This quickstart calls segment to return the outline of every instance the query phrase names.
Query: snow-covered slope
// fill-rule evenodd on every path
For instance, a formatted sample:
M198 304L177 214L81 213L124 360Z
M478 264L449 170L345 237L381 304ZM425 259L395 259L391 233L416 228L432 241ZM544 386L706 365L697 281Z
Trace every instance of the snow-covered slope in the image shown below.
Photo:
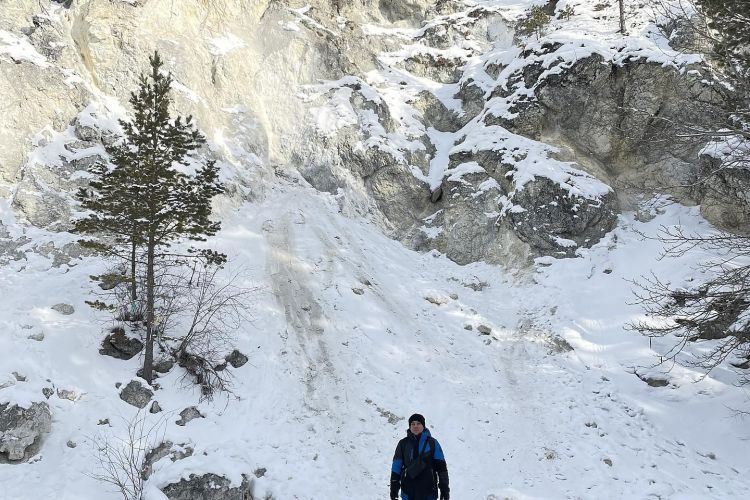
M653 267L676 276L687 262L655 262L656 245L640 236L678 219L702 224L693 211L673 206L647 224L623 217L617 231L578 259L539 263L531 270L510 275L486 264L459 266L435 253L417 254L382 236L376 227L340 216L334 199L298 183L278 182L262 204L243 206L225 224L217 245L229 253L234 269L244 265L249 282L261 288L253 303L254 320L238 331L238 347L251 358L234 373L237 398L197 404L205 418L176 427L177 412L198 402L198 392L180 383L178 368L160 380L155 396L165 412L147 418L161 422L164 438L195 449L193 456L174 463L165 458L155 464L147 499L163 498L157 488L191 473L215 472L240 481L240 474L263 468L268 471L256 483L256 493L270 492L278 499L370 499L385 496L392 449L406 428L405 416L420 410L446 452L455 498L741 498L749 485L744 457L748 428L727 408L745 408L746 396L726 371L702 380L697 373L676 367L664 376L671 384L656 389L633 374L645 374L656 358L646 339L621 327L640 312L627 304L630 278ZM75 402L52 395L53 429L33 463L0 466L4 499L115 499L119 496L85 475L97 467L91 440L99 433L121 436L135 409L118 399L117 382L127 383L138 366L137 358L125 362L96 354L107 323L83 304L90 287L86 277L98 269L95 261L57 268L41 257L3 267L2 374L19 373L27 379L0 390L4 401L25 402L38 398L43 387L72 390L79 395ZM67 317L49 308L61 301L73 304L77 312ZM567 340L575 350L561 351L556 336ZM46 334L42 342L28 339L30 330ZM480 324L491 329L490 335L479 333ZM96 425L107 417L109 426Z

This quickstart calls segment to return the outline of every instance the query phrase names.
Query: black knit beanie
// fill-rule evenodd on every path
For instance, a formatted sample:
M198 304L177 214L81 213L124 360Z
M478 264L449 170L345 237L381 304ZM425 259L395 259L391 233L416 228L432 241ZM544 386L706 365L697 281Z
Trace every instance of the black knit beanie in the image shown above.
M424 427L425 425L425 418L421 414L417 414L415 413L409 417L409 419L408 423L411 424L411 422L416 421L420 422Z

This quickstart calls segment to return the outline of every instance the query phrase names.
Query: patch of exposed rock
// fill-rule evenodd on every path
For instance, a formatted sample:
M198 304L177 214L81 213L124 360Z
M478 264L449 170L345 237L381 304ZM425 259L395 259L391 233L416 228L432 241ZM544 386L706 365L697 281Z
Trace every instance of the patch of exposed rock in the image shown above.
M197 418L205 418L197 408L193 406L183 409L180 413L180 419L176 421L176 424L180 426L184 426L191 421Z
M414 55L406 59L402 64L404 68L411 73L418 76L427 78L440 83L454 83L458 82L462 75L462 67L466 62L459 58L451 58L428 52L422 52Z
M120 399L121 399L131 405L141 409L146 406L153 396L153 391L143 386L138 380L131 380L120 393Z
M51 414L48 404L43 402L34 402L27 409L18 405L0 404L0 458L5 458L12 463L26 460L37 453L41 445L42 436L51 431Z
M517 235L542 254L573 256L578 247L588 247L596 243L609 231L615 227L618 213L618 203L614 191L598 199L572 196L560 187L560 185L545 178L539 178L523 186L523 189L516 191L513 197L513 203L524 210L509 210L508 217Z
M699 66L680 72L671 67L629 59L619 64L605 62L600 55L592 55L555 74L550 74L537 84L545 68L539 64L529 65L509 83L510 93L514 85L535 86L535 100L516 104L517 119L509 120L488 115L485 119L486 124L499 124L519 134L559 146L561 160L578 162L589 173L608 180L621 193L644 190L667 191L686 203L699 203L704 216L715 224L732 229L742 228L750 221L750 203L746 194L750 185L750 177L744 172L728 168L701 184L694 182L716 168L712 160L700 154L706 141L681 138L675 123L696 124L718 130L726 121L726 105L732 98L727 89L719 85L705 85L711 78ZM493 95L503 95L502 88ZM554 51L554 45L545 48Z
M239 351L235 349L229 354L224 359L234 368L238 368L244 365L248 361L248 357Z
M209 473L199 476L192 473L187 480L183 479L176 483L169 484L161 490L170 500L254 500L257 498L253 494L252 480L244 476L242 483L238 486L232 487L231 481L226 477L211 473Z
M124 360L130 359L137 354L143 349L144 345L139 339L128 337L122 329L118 329L106 336L99 351L100 354L105 355Z
M168 456L172 462L184 459L193 455L194 451L193 447L183 444L176 446L170 441L164 441L146 453L143 462L143 475L146 480L152 474L154 464L158 461Z
M75 309L72 305L65 303L57 303L50 308L63 315L71 315L75 313Z

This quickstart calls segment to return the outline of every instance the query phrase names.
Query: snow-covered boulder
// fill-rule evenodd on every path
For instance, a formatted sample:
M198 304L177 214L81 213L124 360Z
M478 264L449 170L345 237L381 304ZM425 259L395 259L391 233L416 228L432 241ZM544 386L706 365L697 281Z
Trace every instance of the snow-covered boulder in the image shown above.
M34 402L27 408L7 403L0 405L0 454L6 454L9 461L15 462L27 459L35 453L42 436L51 431L51 412L46 402Z
M514 204L523 210L509 210L508 216L518 237L543 254L547 254L572 256L579 246L587 247L599 241L604 235L615 227L619 210L615 193L611 191L600 198L590 198L572 195L561 188L560 185L545 178L539 178L525 185L523 189L515 193L513 200Z

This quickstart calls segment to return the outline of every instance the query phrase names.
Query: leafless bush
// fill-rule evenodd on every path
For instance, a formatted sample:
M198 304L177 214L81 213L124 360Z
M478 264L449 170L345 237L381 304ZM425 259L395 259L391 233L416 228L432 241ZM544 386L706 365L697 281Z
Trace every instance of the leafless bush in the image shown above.
M649 319L631 323L628 327L650 337L673 336L677 342L664 354L662 360L676 360L690 342L710 342L709 346L692 364L702 369L707 373L727 360L731 361L738 358L750 359L750 240L747 236L718 232L707 234L687 234L679 227L661 227L659 238L665 246L663 257L679 257L697 249L719 255L699 265L696 274L709 277L691 288L675 287L653 274L634 282L635 303L641 306ZM740 382L745 384L749 381L747 377L743 377ZM734 366L743 365L741 361Z
M201 387L202 397L210 400L217 391L231 392L231 372L227 371L225 357L233 348L233 334L243 322L250 319L250 305L253 295L258 289L241 286L242 273L235 273L226 278L221 267L202 264L193 268L189 276L184 276L177 295L170 305L169 322L178 316L188 318L182 323L186 328L186 333L175 337L165 344L175 359L187 372L186 376L192 377Z
M152 424L147 423L147 415L144 410L139 410L133 418L126 422L126 433L124 437L115 436L110 433L100 433L92 439L92 443L98 463L98 471L86 474L99 481L115 487L124 500L142 500L145 477L146 455L160 440L164 431L164 419L162 418Z

